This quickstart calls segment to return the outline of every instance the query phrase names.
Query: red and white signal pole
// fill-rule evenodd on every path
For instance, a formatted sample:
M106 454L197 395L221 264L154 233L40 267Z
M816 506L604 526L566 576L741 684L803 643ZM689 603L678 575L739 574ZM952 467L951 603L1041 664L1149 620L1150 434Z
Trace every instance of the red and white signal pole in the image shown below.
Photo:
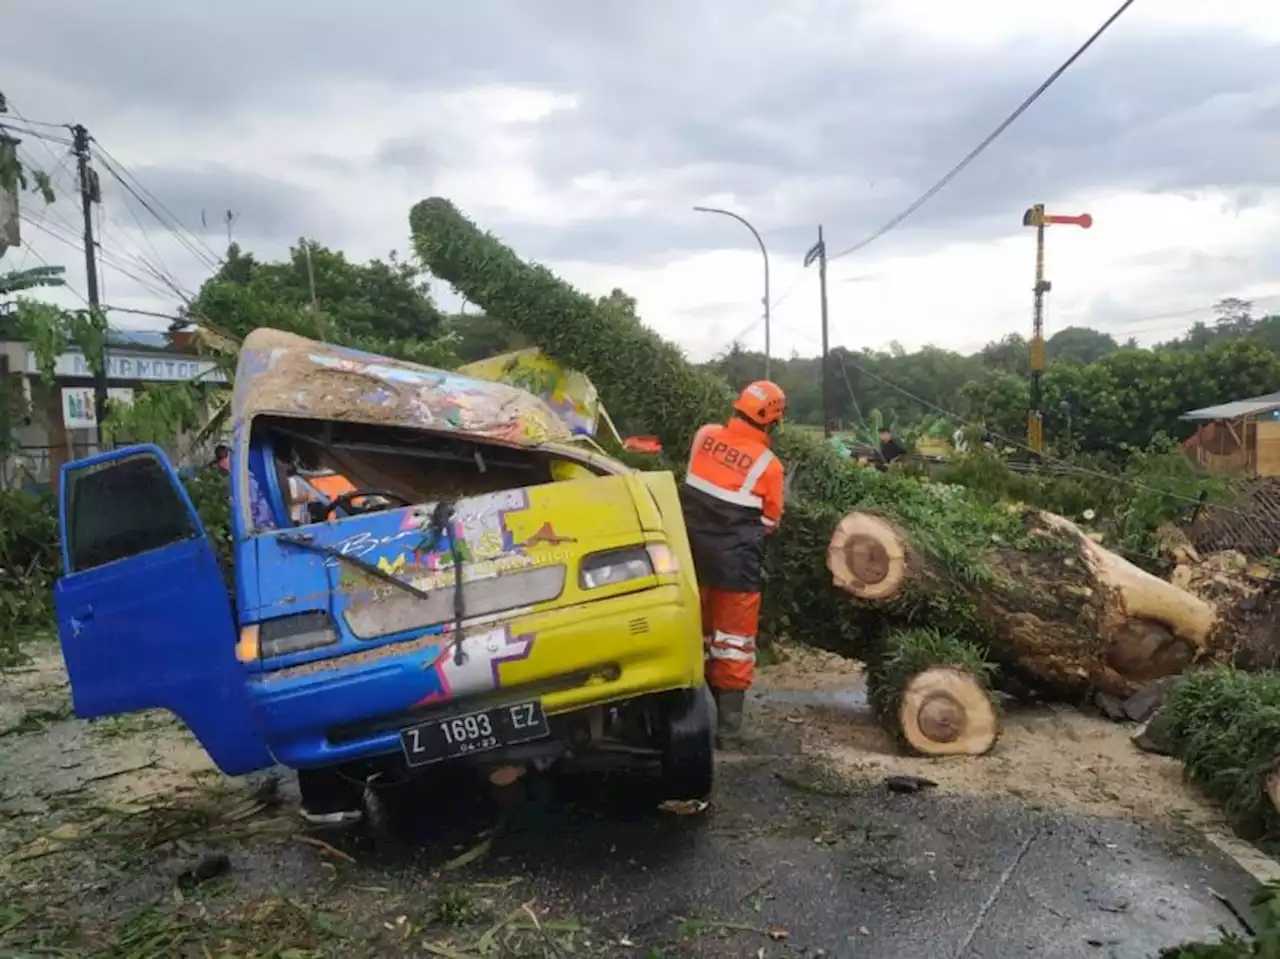
M1042 377L1045 366L1045 346L1043 334L1043 296L1051 290L1051 284L1044 276L1045 227L1050 224L1074 225L1087 229L1093 225L1091 214L1069 215L1046 214L1044 204L1036 204L1023 213L1023 226L1036 227L1036 257L1032 338L1030 344L1030 407L1028 421L1028 446L1038 454L1043 453L1043 390Z

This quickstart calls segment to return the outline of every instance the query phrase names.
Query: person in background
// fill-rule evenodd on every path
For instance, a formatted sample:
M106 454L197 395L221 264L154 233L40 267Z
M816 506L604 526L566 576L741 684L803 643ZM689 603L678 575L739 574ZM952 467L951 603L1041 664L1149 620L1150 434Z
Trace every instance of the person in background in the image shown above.
M213 465L225 472L229 472L230 468L231 449L228 445L220 443L214 447L214 456Z
M879 462L876 467L884 472L890 464L904 456L906 451L898 441L894 439L890 430L883 427L879 432Z
M681 497L701 598L707 682L718 707L718 744L741 737L745 692L753 685L766 534L773 533L781 519L785 495L784 467L770 449L772 434L784 416L786 401L783 391L771 381L756 381L745 388L733 405L733 417L725 424L706 424L695 434Z

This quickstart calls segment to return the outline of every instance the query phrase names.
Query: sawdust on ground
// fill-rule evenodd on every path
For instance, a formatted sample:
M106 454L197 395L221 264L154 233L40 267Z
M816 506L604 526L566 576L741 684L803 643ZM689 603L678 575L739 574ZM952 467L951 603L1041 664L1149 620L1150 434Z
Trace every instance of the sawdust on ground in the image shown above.
M66 672L56 646L50 645L37 649L30 665L0 673L0 753L6 773L0 785L0 816L36 812L91 786L94 794L112 802L129 802L182 790L197 784L226 779L215 769L197 741L175 717L161 710L82 723L74 720Z
M783 724L800 738L802 753L856 780L878 781L888 774L911 774L934 780L943 792L1017 798L1040 806L1143 821L1177 819L1202 828L1225 829L1221 814L1184 781L1179 761L1142 752L1130 742L1135 726L1112 722L1065 706L1013 707L1003 715L1004 730L994 750L986 756L935 760L903 755L896 743L859 702L863 688L862 665L837 655L795 645L781 649L782 662L760 668L752 720L765 728ZM51 649L24 670L6 673L0 708L0 735L34 718L48 721L61 736L3 737L10 773L7 790L0 790L0 805L13 812L33 801L42 805L47 787L74 790L88 779L96 792L121 802L184 788L207 778L223 780L194 739L179 722L160 713L90 724L62 722L71 717L62 661ZM28 791L22 784L51 776L56 781ZM793 694L787 701L769 699L776 692ZM814 693L818 703L805 702L805 693ZM114 735L111 722L123 724Z
M1112 722L1066 706L1012 707L1002 716L1003 732L993 751L985 756L930 759L903 755L893 738L872 717L868 709L856 702L863 683L860 664L826 652L791 646L782 650L783 662L760 669L757 687L763 697L756 708L763 723L783 722L800 731L804 754L823 762L853 779L879 780L890 774L915 775L934 781L942 791L961 794L1015 797L1036 805L1111 817L1148 821L1176 819L1201 828L1224 829L1222 815L1185 780L1178 760L1144 753L1131 743L1135 725ZM823 691L854 690L849 703L826 700L814 704L770 698L771 691L815 691L821 701Z

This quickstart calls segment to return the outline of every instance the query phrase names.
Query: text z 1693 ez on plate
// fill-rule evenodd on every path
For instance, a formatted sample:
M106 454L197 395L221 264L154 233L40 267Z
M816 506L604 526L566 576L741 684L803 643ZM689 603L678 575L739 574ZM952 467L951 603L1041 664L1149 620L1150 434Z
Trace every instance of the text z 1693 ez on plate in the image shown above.
M401 732L402 746L408 765L423 766L449 759L545 738L551 731L540 703L535 701L511 705L435 720L410 727Z

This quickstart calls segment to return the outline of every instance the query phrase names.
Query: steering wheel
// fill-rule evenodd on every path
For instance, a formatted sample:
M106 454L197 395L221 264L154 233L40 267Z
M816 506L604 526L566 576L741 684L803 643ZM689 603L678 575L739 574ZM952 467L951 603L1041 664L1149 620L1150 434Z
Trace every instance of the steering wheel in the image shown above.
M361 489L348 492L339 496L329 503L324 513L325 520L329 518L339 509L352 515L375 512L388 508L382 504L376 505L356 506L353 501L377 496L392 501L396 505L402 507L412 505L409 500L397 494L382 490L368 489Z

